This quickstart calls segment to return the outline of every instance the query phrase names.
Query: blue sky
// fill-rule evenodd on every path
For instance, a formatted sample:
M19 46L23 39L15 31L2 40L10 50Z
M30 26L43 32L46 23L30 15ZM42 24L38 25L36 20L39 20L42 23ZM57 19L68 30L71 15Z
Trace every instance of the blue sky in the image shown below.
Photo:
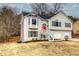
M79 17L79 4L77 3L68 3L64 5L62 9L66 14L67 15L74 16L75 17ZM14 4L0 4L0 6L6 5L10 5L9 6L18 8L20 11L31 11L31 7L30 7L29 3L18 3Z

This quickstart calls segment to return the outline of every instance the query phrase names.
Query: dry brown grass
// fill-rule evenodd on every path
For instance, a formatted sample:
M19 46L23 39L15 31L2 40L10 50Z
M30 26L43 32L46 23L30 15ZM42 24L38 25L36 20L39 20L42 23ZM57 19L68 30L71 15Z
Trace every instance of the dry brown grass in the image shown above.
M7 56L18 56L16 55L23 56L30 55L35 56L33 55L38 56L36 55L40 56L39 55L44 56L48 55L46 56L63 56L63 55L67 56L76 55L77 56L78 55L79 57L79 42L69 41L58 41L52 42L46 41L42 41L40 42L36 42L22 43L11 42L10 44L10 42L6 43L1 43L0 46L0 55L2 56L6 55L5 56L9 55ZM14 37L14 39L19 39L19 37Z

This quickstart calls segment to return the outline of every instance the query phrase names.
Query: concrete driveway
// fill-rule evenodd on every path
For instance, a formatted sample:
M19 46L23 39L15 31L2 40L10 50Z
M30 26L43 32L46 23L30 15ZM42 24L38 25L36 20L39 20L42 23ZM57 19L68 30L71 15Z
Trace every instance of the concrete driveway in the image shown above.
M68 40L75 41L79 41L79 38L73 38L71 39Z

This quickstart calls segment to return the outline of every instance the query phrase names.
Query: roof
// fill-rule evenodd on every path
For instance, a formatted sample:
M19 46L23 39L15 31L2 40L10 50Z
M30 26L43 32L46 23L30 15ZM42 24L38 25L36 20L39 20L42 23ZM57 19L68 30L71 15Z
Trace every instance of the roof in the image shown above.
M49 19L55 15L54 13L50 12L47 14L43 13L42 15L38 15L42 18L45 19Z
M52 17L53 16L44 15L40 15L40 17L44 19L48 19Z
M56 13L57 14L52 13L39 15L34 13L35 12L22 12L23 16L27 16L25 15L32 16L39 16L42 20L46 20L51 18L60 13L60 12L64 14L64 15L70 19L71 19L72 23L73 22L72 18L68 17L63 11L60 11Z
M39 16L44 19L48 19L51 18L54 14L55 13L47 14L41 14L43 15L36 14L33 12L22 12L23 17L24 16L28 15L26 16Z
M77 21L79 21L79 18L74 17L70 16L68 16L73 22L74 23Z
M22 12L22 15L25 16L29 14L29 12Z

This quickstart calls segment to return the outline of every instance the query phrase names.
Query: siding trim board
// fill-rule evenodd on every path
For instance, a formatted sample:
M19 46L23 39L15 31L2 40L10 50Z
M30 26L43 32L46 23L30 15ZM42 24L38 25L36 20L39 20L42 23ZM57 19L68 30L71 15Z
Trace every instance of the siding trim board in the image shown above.
M28 29L34 30L38 30L38 28L30 28Z
M49 29L52 31L73 31L71 30L61 30L53 29Z

